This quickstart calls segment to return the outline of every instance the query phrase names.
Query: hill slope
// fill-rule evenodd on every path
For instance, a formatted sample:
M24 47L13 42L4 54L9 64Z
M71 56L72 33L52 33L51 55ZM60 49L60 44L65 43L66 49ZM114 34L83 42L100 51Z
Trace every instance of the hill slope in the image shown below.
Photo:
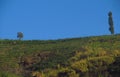
M14 40L0 40L0 76L7 77L29 77L37 74L42 75L42 77L87 77L91 77L95 76L97 77L102 75L103 77L110 75L120 72L120 35L112 35L110 36L96 36L92 37L76 38L67 39L55 40L45 40L47 41L33 40L22 41Z

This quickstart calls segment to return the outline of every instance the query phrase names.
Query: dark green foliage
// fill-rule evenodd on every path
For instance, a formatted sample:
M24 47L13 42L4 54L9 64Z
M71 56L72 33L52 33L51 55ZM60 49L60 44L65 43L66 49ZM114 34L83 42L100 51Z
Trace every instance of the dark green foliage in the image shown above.
M109 65L109 69L108 70L112 73L120 73L120 56L115 58L115 62Z
M109 26L109 32L110 30L111 34L114 34L114 25L112 16L112 12L111 11L108 13L109 19L108 20L109 24L110 28Z

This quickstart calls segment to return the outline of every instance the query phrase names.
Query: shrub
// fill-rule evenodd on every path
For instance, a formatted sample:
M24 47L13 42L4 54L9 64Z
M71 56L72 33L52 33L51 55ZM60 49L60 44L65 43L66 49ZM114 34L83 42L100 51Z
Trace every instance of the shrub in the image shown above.
M4 72L0 72L0 77L22 77L11 73Z
M84 60L82 60L72 63L71 67L77 71L83 72L87 72L88 71L88 67L87 62L84 58Z
M56 77L79 77L79 73L78 75L75 70L68 68L61 68L58 73L58 76Z
M88 63L89 71L103 71L107 70L108 65L112 64L114 62L114 58L109 56L104 56L100 57L93 57L88 59Z

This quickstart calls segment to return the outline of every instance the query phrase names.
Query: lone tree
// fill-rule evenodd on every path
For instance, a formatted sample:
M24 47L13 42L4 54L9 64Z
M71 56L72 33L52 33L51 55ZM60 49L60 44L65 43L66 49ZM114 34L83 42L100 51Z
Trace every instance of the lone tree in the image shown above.
M17 35L17 37L20 41L23 37L23 33L22 32L18 32Z
M111 34L114 34L114 27L112 15L112 14L111 10L108 14L109 18L108 19L109 24L110 28L109 26L109 32L110 30Z

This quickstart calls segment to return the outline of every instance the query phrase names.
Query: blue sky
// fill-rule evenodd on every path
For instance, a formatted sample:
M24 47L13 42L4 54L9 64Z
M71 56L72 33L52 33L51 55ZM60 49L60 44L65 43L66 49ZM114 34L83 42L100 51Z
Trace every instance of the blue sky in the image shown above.
M17 39L17 32L23 32L24 36L23 40L42 40L55 39L70 38L77 37L94 36L105 35L109 35L110 33L108 29L109 25L108 24L108 15L107 15L109 11L112 11L113 15L114 26L115 28L115 33L120 33L120 0L0 0L0 38L3 39Z

